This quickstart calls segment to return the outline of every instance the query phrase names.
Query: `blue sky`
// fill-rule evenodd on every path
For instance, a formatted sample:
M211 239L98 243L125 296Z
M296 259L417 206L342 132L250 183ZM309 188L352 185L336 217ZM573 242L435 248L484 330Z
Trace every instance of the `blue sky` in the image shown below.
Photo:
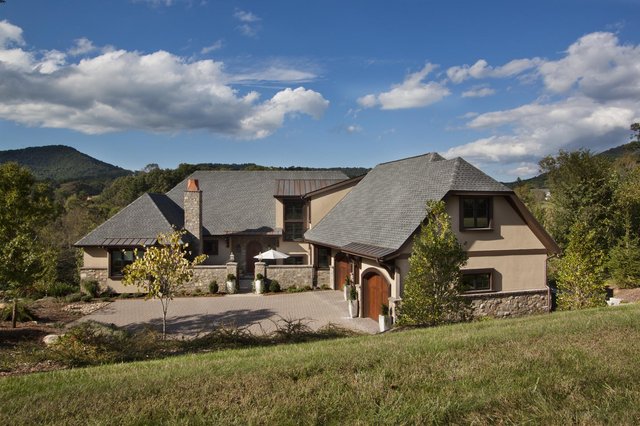
M250 162L279 166L373 166L378 163L435 150L447 157L461 156L500 180L535 175L540 157L583 146L597 152L629 141L629 125L640 119L640 0L470 1L252 1L146 0L92 1L8 0L0 6L0 150L52 144L67 144L102 160L135 170L152 163L171 168L183 162Z

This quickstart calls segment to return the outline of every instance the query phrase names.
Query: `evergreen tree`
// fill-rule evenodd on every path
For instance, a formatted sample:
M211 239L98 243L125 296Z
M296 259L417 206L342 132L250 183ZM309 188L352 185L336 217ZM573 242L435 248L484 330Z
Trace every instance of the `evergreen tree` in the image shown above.
M446 213L444 201L428 201L427 206L427 218L413 242L413 249L409 262L409 270L404 285L404 294L399 316L400 324L409 325L425 325L430 326L464 320L469 317L469 306L465 299L461 297L461 278L460 267L466 263L467 256L452 230L450 216Z

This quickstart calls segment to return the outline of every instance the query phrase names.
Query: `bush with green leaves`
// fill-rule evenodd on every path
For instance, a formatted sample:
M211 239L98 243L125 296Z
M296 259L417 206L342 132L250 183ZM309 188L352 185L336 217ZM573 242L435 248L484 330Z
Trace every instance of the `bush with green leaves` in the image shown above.
M219 286L216 280L212 280L209 284L209 292L212 294L217 294L219 290Z
M576 222L571 228L567 247L563 255L557 262L557 268L558 308L565 310L570 310L602 306L606 304L605 298L606 294L605 273L605 256L598 243L598 230L582 222Z
M86 280L81 282L81 289L83 290L84 294L89 295L93 297L97 297L100 293L100 286L98 282L99 281L91 280Z
M46 287L46 295L54 297L63 297L78 291L77 285L75 285L59 282L54 282Z
M281 291L281 287L278 281L276 280L271 280L269 284L268 290L273 293L277 293Z
M609 259L607 266L614 284L621 288L634 288L640 286L640 238L631 235L629 231L609 253Z
M409 269L405 282L405 288L403 300L399 310L399 323L405 325L431 326L470 319L469 303L461 296L462 288L460 268L467 262L467 256L452 229L451 217L447 214L444 201L429 201L426 206L427 210L426 220L413 242L413 250L409 260Z
M29 305L25 302L21 300L16 300L16 322L22 322L33 321L35 317L29 308ZM11 320L13 311L13 303L6 303L0 310L0 321L7 321Z
M79 292L78 292L67 295L64 300L68 303L73 303L78 302L82 300L83 294Z

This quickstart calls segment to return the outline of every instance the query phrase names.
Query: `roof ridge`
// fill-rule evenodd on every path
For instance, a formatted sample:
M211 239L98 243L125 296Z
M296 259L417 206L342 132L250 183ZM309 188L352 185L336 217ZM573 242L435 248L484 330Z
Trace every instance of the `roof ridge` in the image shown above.
M389 161L380 163L377 165L384 165L407 160L421 157L432 156L436 155L441 158L443 159L441 160L430 160L433 161L447 161L447 159L443 157L435 151L431 152L408 157Z

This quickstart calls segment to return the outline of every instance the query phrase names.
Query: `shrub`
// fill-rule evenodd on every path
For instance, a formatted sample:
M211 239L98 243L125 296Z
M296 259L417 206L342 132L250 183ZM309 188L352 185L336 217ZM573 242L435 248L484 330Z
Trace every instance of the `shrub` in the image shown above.
M265 277L261 274L259 272L256 276L256 280L263 280L264 278Z
M388 305L384 304L382 304L381 307L381 315L386 316L390 315L389 314L389 309Z
M98 281L92 280L81 281L81 288L86 295L89 295L93 297L97 297L99 295L100 291L100 287Z
M216 280L212 280L209 284L209 292L212 294L217 294L219 290L219 286Z
M84 295L81 297L81 301L86 302L91 302L94 298L93 296L89 295Z
M357 300L357 290L355 286L349 286L349 295L348 293L349 300L353 301Z
M48 296L59 297L63 297L68 295L77 291L77 286L61 282L54 282L47 287L45 291Z
M276 293L280 292L281 291L281 287L278 281L276 280L271 280L271 281L268 288L269 292Z
M322 290L329 290L331 289L328 285L324 284L319 288Z
M228 274L226 279L228 280L226 281L234 281L236 280L236 276L233 274Z
M34 314L30 310L28 305L24 302L18 299L16 309L16 321L20 322L33 321L34 319ZM13 303L7 303L0 311L0 320L5 321L10 321L12 318L13 307Z
M74 293L73 293L66 296L65 299L66 302L71 303L79 302L82 298L83 297L82 293L78 292Z

